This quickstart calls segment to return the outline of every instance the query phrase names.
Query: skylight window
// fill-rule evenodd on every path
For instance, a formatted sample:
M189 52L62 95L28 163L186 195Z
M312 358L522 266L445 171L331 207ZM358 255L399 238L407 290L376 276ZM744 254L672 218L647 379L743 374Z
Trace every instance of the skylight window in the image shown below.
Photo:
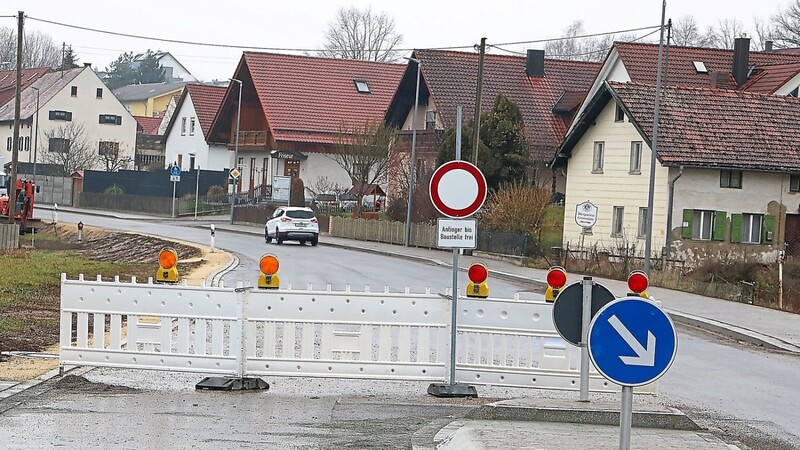
M708 70L705 65L704 62L700 61L693 61L693 64L695 69L697 73L708 73Z
M363 80L354 80L355 85L358 93L367 94L371 92L368 84L367 81Z

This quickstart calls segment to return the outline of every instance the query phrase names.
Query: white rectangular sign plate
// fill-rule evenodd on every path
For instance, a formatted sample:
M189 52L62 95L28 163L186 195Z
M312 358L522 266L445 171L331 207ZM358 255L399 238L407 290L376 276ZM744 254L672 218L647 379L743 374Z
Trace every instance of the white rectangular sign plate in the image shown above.
M442 248L452 248L475 249L477 241L476 219L444 219L440 218L437 222L437 247Z

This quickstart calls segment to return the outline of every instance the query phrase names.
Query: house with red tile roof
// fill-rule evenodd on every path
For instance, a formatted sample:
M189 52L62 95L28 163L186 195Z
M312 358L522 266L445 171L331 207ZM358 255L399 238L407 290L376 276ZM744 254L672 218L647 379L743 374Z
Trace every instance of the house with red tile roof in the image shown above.
M210 139L210 130L222 102L224 96L228 88L224 86L217 86L195 83L189 83L182 93L165 131L164 140L166 145L164 165L177 165L183 170L193 170L199 168L209 170L222 170L231 166L232 154L224 143L215 142Z
M785 242L789 254L800 255L800 136L795 131L800 112L800 99L794 97L697 86L685 87L671 86L662 94L656 157L652 232L647 225L647 215L655 88L652 84L605 81L587 103L560 147L559 156L568 161L563 246L582 251L593 249L619 255L624 250L643 257L646 234L651 231L653 258L659 259L666 248L668 257L691 267L707 259L735 258L763 262L774 261ZM588 201L598 207L597 220L592 227L581 227L575 219L577 205Z
M48 69L30 69L29 73L37 74L32 82L25 82L20 96L20 135L18 161L59 164L68 169L66 176L76 169L115 170L131 168L135 150L137 123L117 98L110 92L90 66L59 71ZM15 104L13 95L0 105L0 161L11 162ZM77 168L72 161L83 161ZM76 154L84 155L77 159Z
M209 133L210 141L226 143L228 150L238 151L238 166L242 173L240 190L255 192L260 185L271 189L274 177L300 177L307 187L325 183L347 189L353 184L351 178L329 155L333 152L342 132L363 126L368 122L382 122L405 68L398 64L253 52L244 52L233 77L239 82L230 83ZM241 86L241 103L237 102Z
M531 182L550 185L555 175L548 167L576 111L600 68L600 63L558 60L546 58L542 50L529 50L526 57L489 54L485 55L481 107L481 113L490 111L498 94L504 94L520 107L523 117L526 137L534 165L530 175ZM463 124L474 118L479 55L475 53L439 50L415 50L411 57L421 61L417 121L417 155L420 160L414 166L434 167L439 139L443 130L456 127L456 106L463 106ZM387 122L401 130L405 147L410 147L415 101L417 69L416 64L409 64L387 113ZM465 159L470 159L471 147L462 150Z

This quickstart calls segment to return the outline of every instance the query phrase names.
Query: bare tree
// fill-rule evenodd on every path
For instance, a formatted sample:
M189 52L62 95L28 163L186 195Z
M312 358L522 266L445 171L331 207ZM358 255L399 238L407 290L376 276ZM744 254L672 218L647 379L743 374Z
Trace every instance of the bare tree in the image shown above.
M776 44L782 47L800 47L800 0L794 0L794 2L788 5L785 9L781 9L776 15L772 16L772 24L774 32L774 36Z
M602 61L605 57L615 40L615 36L611 34L593 37L578 37L585 33L582 21L575 21L566 28L563 33L563 38L556 40L550 41L545 44L545 53L551 57L559 59L566 59L580 61ZM634 40L631 36L625 35L622 40Z
M357 189L354 193L358 199L356 206L357 211L360 212L363 196L367 194L371 185L384 183L390 168L401 155L394 147L395 139L395 130L382 123L367 122L362 127L356 126L351 129L344 128L340 130L335 147L335 152L327 156L344 169Z
M394 19L385 13L374 13L370 7L365 10L360 10L354 7L339 9L334 22L330 24L325 36L324 50L318 52L319 56L383 62L391 62L399 60L399 54L395 49L402 41L402 35L396 32Z
M756 17L754 19L754 29L755 31L753 40L751 43L751 47L757 50L766 50L766 41L775 41L775 27L765 19Z
M42 158L45 163L53 164L61 166L63 176L68 176L80 169L91 169L98 155L90 148L85 138L85 130L83 126L73 122L69 122L64 125L45 132L44 134L48 141L48 151L42 152Z
M671 36L672 43L678 46L707 47L717 47L717 32L713 26L707 28L705 32L701 32L694 16L687 15L680 18L672 23Z
M99 159L102 166L109 172L115 172L121 169L126 169L133 160L130 156L124 155L120 153L119 143L106 141L101 141L99 144Z
M347 189L338 183L331 181L328 177L324 176L320 176L309 186L305 187L314 195L321 194L336 194L336 195L344 193Z
M23 53L22 68L45 67L55 67L60 66L62 58L62 52L60 47L56 45L52 38L48 35L37 31L26 32L23 41ZM0 27L0 61L8 62L12 63L10 68L16 68L16 48L17 44L16 31L7 27Z
M736 38L746 35L747 31L742 23L738 19L732 18L725 18L720 19L714 32L714 46L718 48L729 49L733 49Z

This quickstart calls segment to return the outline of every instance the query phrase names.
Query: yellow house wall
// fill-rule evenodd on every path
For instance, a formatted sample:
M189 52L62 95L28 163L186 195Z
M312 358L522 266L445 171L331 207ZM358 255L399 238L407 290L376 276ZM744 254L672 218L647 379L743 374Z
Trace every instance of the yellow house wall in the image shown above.
M651 150L642 137L628 119L618 123L614 121L616 104L612 99L595 120L595 124L588 129L573 150L568 163L565 194L564 245L571 248L597 246L598 250L615 252L624 246L635 245L638 254L642 255L646 239L638 237L639 208L648 206L649 179ZM668 187L668 169L656 162L652 238L652 252L659 254L665 242ZM588 200L598 207L598 216L591 235L581 236L582 228L575 223L576 205ZM629 174L631 141L642 141L641 174ZM603 173L592 173L594 141L605 141ZM623 237L612 237L612 215L615 206L624 206Z

